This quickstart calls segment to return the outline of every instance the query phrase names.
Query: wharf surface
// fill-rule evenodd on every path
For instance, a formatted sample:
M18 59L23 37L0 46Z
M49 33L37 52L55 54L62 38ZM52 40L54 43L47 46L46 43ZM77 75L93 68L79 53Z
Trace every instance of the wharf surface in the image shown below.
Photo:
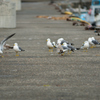
M50 37L51 40L56 42L58 38L62 37L66 40L75 44L74 46L77 47L81 47L82 43L88 39L88 37L95 37L100 43L100 37L95 35L93 31L86 31L83 26L72 26L72 22L70 22L63 20L50 20L42 18L36 18L36 16L41 15L56 16L61 16L61 14L55 10L54 6L50 5L48 5L48 2L40 2L34 3L30 2L32 3L22 3L22 10L17 12L17 27L13 29L0 29L0 40L2 40L9 35L13 33L17 34L7 41L10 45L12 45L16 42L18 43L21 48L25 49L25 51L24 52L20 52L20 56L18 57L15 56L15 52L12 50L7 51L8 53L9 54L4 53L4 58L0 58L0 100L100 100L100 48L98 48L88 49L88 52L83 52L83 50L80 50L76 51L70 55L64 54L66 55L62 56L58 55L56 50L55 48L53 53L48 52L48 49L46 45L46 39Z

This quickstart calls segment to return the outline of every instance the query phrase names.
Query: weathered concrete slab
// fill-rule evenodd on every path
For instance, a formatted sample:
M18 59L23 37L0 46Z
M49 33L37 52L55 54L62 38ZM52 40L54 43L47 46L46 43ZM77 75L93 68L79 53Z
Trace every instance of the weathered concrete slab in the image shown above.
M0 3L0 28L15 28L16 26L16 15L15 4L13 3L8 2L4 1Z
M40 3L22 3L22 10L18 12L17 13L17 28L13 29L0 29L0 40L5 39L3 38L13 33L16 33L16 35L6 42L13 46L13 43L18 42L19 46L26 50L24 51L26 52L20 52L20 56L19 57L15 57L15 52L12 50L8 51L8 54L4 53L5 58L0 58L0 100L100 100L100 50L99 46L98 48L89 49L88 52L83 52L82 50L78 51L76 51L70 55L65 54L65 55L61 57L62 56L58 55L56 50L55 48L53 53L48 52L48 49L46 45L46 40L47 38L51 38L51 40L56 42L58 38L62 37L66 40L75 44L74 46L76 47L80 47L84 41L93 36L100 42L100 37L96 36L93 31L85 31L83 26L72 26L72 22L69 22L60 20L54 21L56 20L50 20L42 18L36 18L37 15L49 15L53 16L60 15L61 17L61 14L55 10L53 6L49 5L48 6L48 2L42 2L44 3L38 2Z

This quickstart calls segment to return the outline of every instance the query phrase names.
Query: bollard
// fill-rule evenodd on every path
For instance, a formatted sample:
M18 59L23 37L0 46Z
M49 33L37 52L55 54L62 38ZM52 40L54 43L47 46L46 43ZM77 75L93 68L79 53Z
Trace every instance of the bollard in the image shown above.
M0 2L0 28L15 28L16 26L16 15L15 4L10 2L2 1L4 2Z

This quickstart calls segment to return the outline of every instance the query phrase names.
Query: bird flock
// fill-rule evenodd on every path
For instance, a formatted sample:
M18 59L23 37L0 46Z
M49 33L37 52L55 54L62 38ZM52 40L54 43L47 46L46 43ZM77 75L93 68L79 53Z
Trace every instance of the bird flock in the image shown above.
M7 50L12 49L16 52L16 56L19 56L19 52L24 51L26 50L23 50L20 46L19 48L18 43L14 43L14 46L10 46L9 44L6 44L6 41L15 35L17 33L13 33L15 34L12 34L3 40L1 41L0 46L0 56L3 57L4 57L3 54L4 50Z
M57 43L53 41L52 43L50 38L49 38L45 41L47 41L47 46L49 50L49 52L53 52L53 49L56 48L57 49L57 53L61 55L62 57L65 53L70 54L75 51L78 50L84 50L84 52L88 52L86 51L90 48L93 48L97 46L98 45L100 45L100 41L99 43L94 37L89 37L87 41L84 41L84 42L81 47L78 48L74 47L74 43L70 43L63 38L61 38L57 39ZM12 34L3 40L1 41L0 46L0 56L3 57L4 57L3 54L4 50L6 50L13 49L15 52L17 57L18 55L19 57L19 52L24 51L26 50L24 50L20 47L19 47L18 43L14 43L14 44L15 45L11 46L8 44L6 44L6 41L15 35L17 33L13 33L15 34Z
M49 50L49 52L53 52L53 49L56 48L58 55L59 53L62 57L65 53L70 54L75 51L78 50L83 50L84 52L88 52L86 51L90 48L93 48L97 46L98 45L100 45L100 43L93 37L89 37L87 41L83 41L85 42L81 45L83 46L81 46L78 48L77 48L73 46L75 44L71 43L67 42L69 41L64 40L64 38L59 38L57 41L57 43L53 42L52 43L50 38L49 38L45 41L47 41L47 46Z

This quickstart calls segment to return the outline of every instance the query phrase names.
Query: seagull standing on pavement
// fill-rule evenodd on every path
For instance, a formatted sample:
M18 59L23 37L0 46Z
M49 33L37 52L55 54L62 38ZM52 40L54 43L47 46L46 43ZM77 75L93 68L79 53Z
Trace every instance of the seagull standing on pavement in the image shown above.
M24 50L20 47L19 48L18 43L14 43L13 49L15 50L16 54L16 56L19 56L19 53L17 52L26 51Z
M53 47L56 47L55 42L51 42L50 38L49 37L46 41L47 41L47 46L49 50L49 52L53 52Z
M93 40L91 36L89 39L88 37L88 41L90 45L90 48L93 48L94 47L94 43L91 41Z
M88 41L85 41L83 45L82 45L80 49L84 49L84 52L87 52L87 50L90 46Z
M94 44L95 45L100 45L100 43L93 37L92 36L92 41Z
M96 46L96 45L100 45L100 44L94 37L90 37L89 39L88 37L88 42L90 43L91 47L89 48L92 48Z

